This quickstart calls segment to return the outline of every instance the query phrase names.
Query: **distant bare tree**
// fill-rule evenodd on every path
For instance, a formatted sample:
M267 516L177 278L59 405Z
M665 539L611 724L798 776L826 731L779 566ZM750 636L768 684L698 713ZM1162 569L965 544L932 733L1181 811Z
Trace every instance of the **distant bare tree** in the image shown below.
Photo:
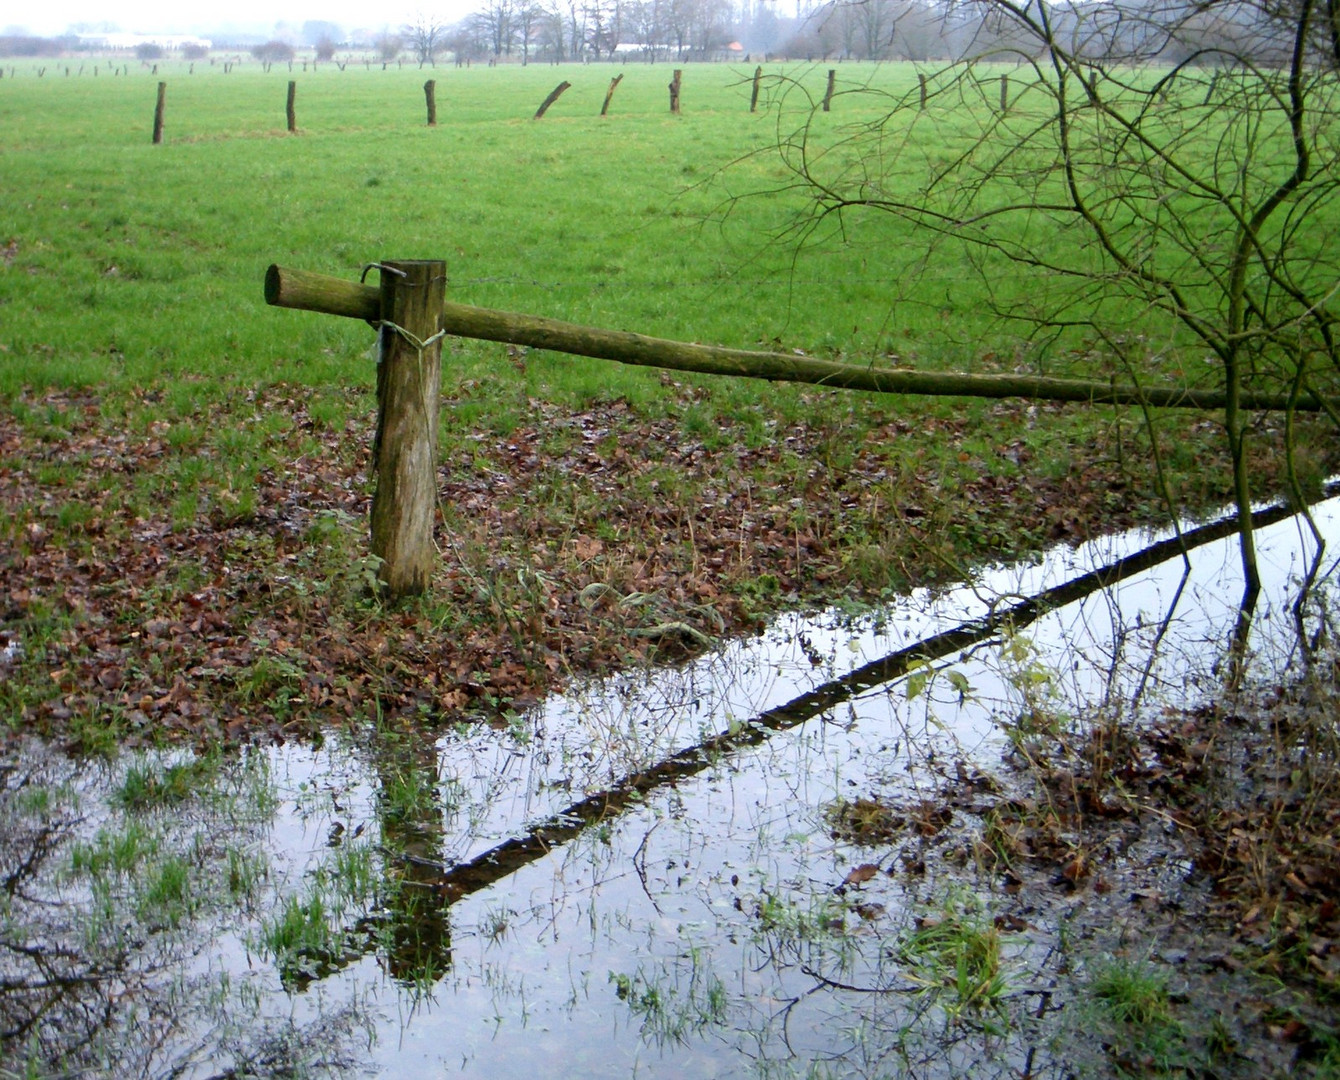
M402 36L420 65L433 63L437 53L443 48L445 35L448 29L448 25L429 13L419 12L402 27Z
M515 17L516 39L521 48L523 67L529 62L531 47L538 37L544 15L544 9L533 0L521 0L517 5Z
M251 50L254 57L262 62L266 69L273 63L291 61L295 55L294 47L281 40L272 40L257 46Z
M515 23L519 7L515 0L488 0L485 6L474 15L472 20L477 28L478 34L486 43L491 54L496 57L511 53L517 29Z

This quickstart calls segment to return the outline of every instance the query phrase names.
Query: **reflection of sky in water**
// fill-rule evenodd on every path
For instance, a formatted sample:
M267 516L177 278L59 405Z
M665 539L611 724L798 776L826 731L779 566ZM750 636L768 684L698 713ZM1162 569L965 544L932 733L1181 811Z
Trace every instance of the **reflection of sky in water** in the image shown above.
M841 1010L802 970L799 954L768 958L773 947L754 912L770 896L781 897L801 914L828 901L850 867L882 852L851 849L829 838L819 808L838 796L929 794L959 748L975 751L981 767L995 767L1001 750L992 715L1019 702L998 647L986 645L944 661L968 680L974 696L964 703L944 676L910 705L898 684L873 690L794 730L773 734L763 746L733 754L708 772L650 796L646 805L452 906L453 966L428 1003L372 1052L387 1073L417 1075L425 1065L477 1076L587 1076L751 1074L762 1060L805 1062L841 1050ZM445 846L448 860L471 856L620 776L935 632L1113 561L1149 538L1118 537L1055 553L1039 565L989 569L972 585L933 596L923 592L873 619L787 617L757 640L734 644L679 670L628 673L550 701L530 722L536 733L527 745L496 731L444 738L438 745L444 772L464 792ZM1233 624L1242 575L1235 541L1198 548L1185 583L1180 558L1054 612L1018 632L1033 642L1022 663L1037 662L1071 710L1080 701L1128 702L1145 677L1148 644L1164 631L1160 656L1150 669L1146 694L1182 696L1215 685L1212 674ZM1307 570L1297 523L1288 521L1261 531L1260 560L1266 585L1253 642L1276 664L1288 651L1287 589ZM683 1014L699 1015L711 980L719 980L731 1003L724 1025L687 1031L685 1046L645 1037L665 1026L619 1001L610 974L634 977L641 971ZM852 948L843 981L860 985L882 977L878 930L847 914ZM1323 531L1335 529L1336 506L1328 503L1316 512ZM374 961L365 960L362 977L376 983Z
M1032 664L1054 714L1073 712L1081 700L1126 709L1139 685L1155 700L1183 701L1209 689L1235 616L1241 576L1235 541L1197 548L1186 581L1178 558L1058 610L1017 631L1031 643L1013 663L1003 660L1000 636L936 663L967 680L967 698L943 670L909 703L903 681L866 691L811 721L724 756L704 772L652 791L643 803L450 906L450 968L419 998L387 976L384 953L371 950L300 994L282 994L272 964L247 945L257 927L243 919L213 929L187 973L214 978L223 970L258 993L261 1014L307 1022L352 1002L379 1018L367 1057L385 1075L546 1076L755 1075L787 1061L803 1076L808 1062L841 1054L837 1075L897 1072L873 1042L850 1034L861 1020L886 1037L905 998L816 992L818 975L851 985L892 985L904 979L881 943L904 926L908 905L925 905L946 883L878 881L870 889L890 905L889 915L868 924L849 911L833 911L834 889L858 862L889 859L889 849L857 849L830 838L820 810L835 798L875 795L906 803L932 793L965 752L988 772L998 766L1004 741L994 720L1019 711L1018 672ZM379 838L377 785L404 768L436 776L443 828L429 845L433 857L449 864L466 861L619 778L923 638L1112 562L1149 541L1128 535L1056 552L1037 565L990 569L970 585L934 595L922 592L873 617L786 617L765 634L678 669L630 672L551 700L510 731L471 726L428 745L387 751L372 737L311 750L290 745L268 752L280 810L256 843L272 853L267 887L276 897L301 892L315 864L329 857L332 836ZM1258 534L1265 588L1252 641L1271 672L1288 662L1291 627L1287 592L1308 569L1299 523L1287 520ZM836 951L806 939L805 927L836 916L846 927ZM970 1062L972 1046L945 1050L927 1075L954 1075ZM1335 533L1337 506L1329 502L1315 511L1323 533ZM783 915L771 926L757 914L771 904ZM1146 649L1162 633L1161 654L1150 664ZM662 1008L637 1007L652 987Z

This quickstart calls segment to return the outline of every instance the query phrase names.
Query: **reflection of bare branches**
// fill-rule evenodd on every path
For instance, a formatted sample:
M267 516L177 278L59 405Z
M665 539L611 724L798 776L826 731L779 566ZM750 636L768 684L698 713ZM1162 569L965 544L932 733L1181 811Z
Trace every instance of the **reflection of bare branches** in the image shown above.
M658 915L662 914L661 909L649 888L648 884L646 866L646 858L647 846L652 834L660 826L658 821L644 835L633 855L632 861L638 875L643 892Z
M1131 708L1137 708L1143 696L1153 668L1156 662L1162 642L1171 624L1190 576L1191 568L1187 561L1174 593L1148 651L1139 683L1131 698Z
M916 994L924 991L925 986L914 984L892 986L888 985L870 986L858 986L830 979L808 965L802 964L800 968L802 973L816 980L826 988L864 994Z

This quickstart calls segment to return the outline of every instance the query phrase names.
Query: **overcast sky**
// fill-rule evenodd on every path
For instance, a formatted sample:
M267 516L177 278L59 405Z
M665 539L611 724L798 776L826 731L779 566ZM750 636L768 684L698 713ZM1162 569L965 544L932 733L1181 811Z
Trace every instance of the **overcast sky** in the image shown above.
M197 33L221 26L254 27L260 33L272 28L280 20L300 26L305 20L318 19L334 22L346 30L358 27L398 27L420 10L429 10L447 22L462 18L479 5L473 0L440 0L427 9L409 0L395 0L382 4L361 0L288 0L280 6L269 0L231 0L214 8L183 4L178 0L46 0L0 16L0 28L21 27L32 33L45 36L63 33L74 23L115 23L123 33Z

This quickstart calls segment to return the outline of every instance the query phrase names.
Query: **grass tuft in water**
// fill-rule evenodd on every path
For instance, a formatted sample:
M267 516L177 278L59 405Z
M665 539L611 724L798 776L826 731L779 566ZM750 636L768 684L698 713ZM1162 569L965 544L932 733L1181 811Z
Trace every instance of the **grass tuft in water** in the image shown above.
M903 938L896 953L911 979L924 987L924 993L935 1001L952 1021L981 1020L988 1011L1002 1021L1006 1018L1005 1000L1009 987L1002 965L1000 932L989 915L975 898L955 893L949 897L939 912L921 917L913 931ZM994 1028L996 1024L987 1021L985 1027Z

